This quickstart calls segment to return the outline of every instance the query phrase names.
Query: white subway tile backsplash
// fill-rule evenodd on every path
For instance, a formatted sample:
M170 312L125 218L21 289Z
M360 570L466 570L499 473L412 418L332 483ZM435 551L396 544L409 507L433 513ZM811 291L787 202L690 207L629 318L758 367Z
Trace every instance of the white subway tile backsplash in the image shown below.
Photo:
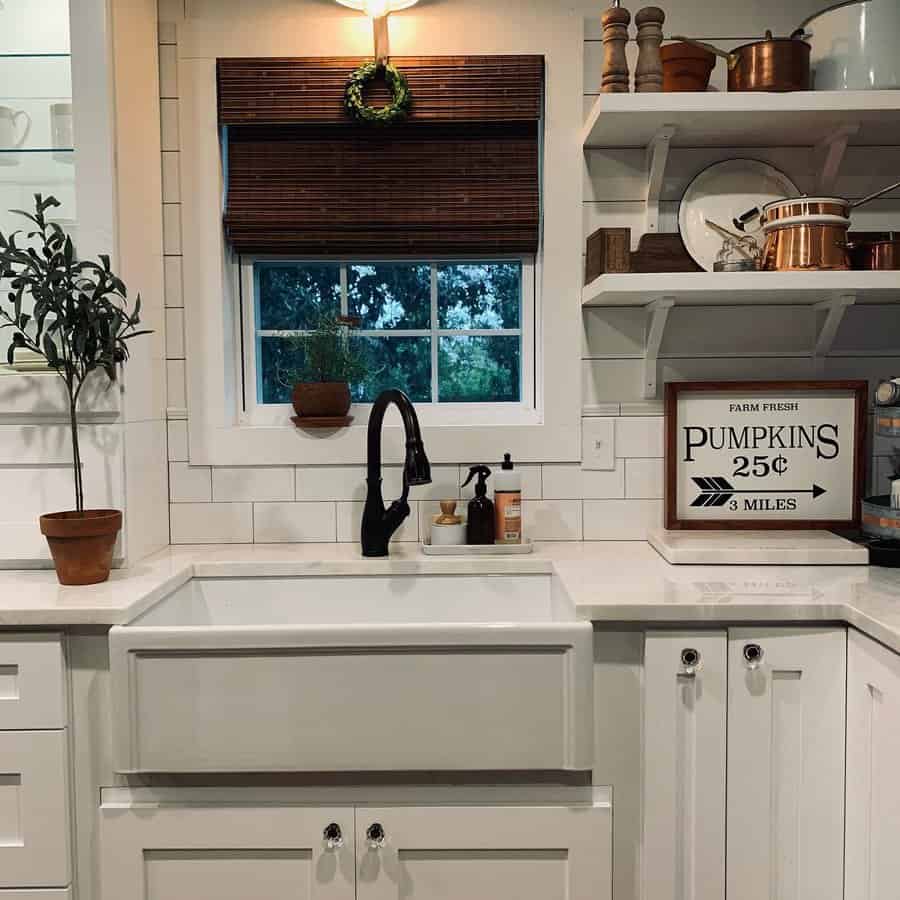
M292 467L217 467L213 469L212 486L212 499L217 502L256 501L293 501L295 496L294 481L294 471Z
M168 460L173 461L184 462L188 460L189 456L188 441L188 424L186 420L172 420L167 422L168 436Z
M662 499L664 495L664 467L662 459L648 458L633 458L624 460L625 470L625 496L630 499Z
M185 355L184 338L184 325L183 310L179 308L166 308L165 312L166 332L166 353L167 359L184 359Z
M301 501L322 501L326 500L341 501L363 501L367 497L366 466L297 466L296 471L296 500ZM382 467L382 491L386 502L400 496L402 476L400 467Z
M178 98L178 90L177 47L172 44L159 45L159 85L161 98Z
M663 502L659 500L584 500L584 541L646 540L649 530L661 527L663 515Z
M182 258L179 256L166 256L164 260L164 277L165 303L166 307L183 307Z
M178 115L178 101L174 99L162 99L160 103L161 127L161 151L176 151L180 149L180 139Z
M361 526L364 502L337 502L337 541L343 543L358 543L360 539ZM410 502L411 513L392 538L394 542L416 542L419 536L418 521L418 503Z
M177 34L175 22L170 22L160 21L158 25L158 41L160 45L172 44L173 45L177 43Z
M179 171L180 161L180 153L172 151L162 152L162 186L164 203L176 203L181 201L180 186L180 175Z
M252 503L185 503L170 505L171 539L174 544L252 543Z
M525 537L535 541L582 541L582 500L549 500L531 501L523 500L523 529Z
M183 408L187 406L186 395L185 360L167 360L166 364L167 380L167 406L171 408Z
M176 203L165 203L163 207L163 250L166 255L176 255L182 253L181 232L181 205Z
M288 502L254 503L254 541L260 543L323 542L334 542L336 538L336 504L332 502L314 502L308 503Z
M438 501L444 499L456 499L460 497L461 491L459 473L459 467L455 465L431 465L431 472L432 482L428 485L411 488L411 498L417 501Z
M543 469L543 499L621 498L625 496L625 469L623 460L619 460L612 471L590 471L582 469L579 464L544 464Z
M615 469L615 418L608 418L590 417L582 419L582 467L589 470L608 471Z
M620 458L645 458L662 457L664 453L664 418L660 416L635 416L616 419L616 455Z
M208 502L212 501L211 473L210 466L191 466L186 462L169 462L169 486L170 502L175 503L185 503Z

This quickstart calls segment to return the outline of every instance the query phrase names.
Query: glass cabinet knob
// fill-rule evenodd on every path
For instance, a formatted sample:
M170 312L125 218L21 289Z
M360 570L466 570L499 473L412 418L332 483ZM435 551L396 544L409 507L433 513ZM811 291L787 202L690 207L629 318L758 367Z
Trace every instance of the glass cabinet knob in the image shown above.
M681 674L687 677L693 678L702 667L703 663L700 651L694 648L684 648L681 653L681 662L682 670Z
M324 828L323 839L326 845L329 850L339 849L343 847L343 837L341 827L336 823L332 822Z
M370 849L375 850L383 848L386 842L386 834L382 825L376 822L370 825L366 831L366 839Z

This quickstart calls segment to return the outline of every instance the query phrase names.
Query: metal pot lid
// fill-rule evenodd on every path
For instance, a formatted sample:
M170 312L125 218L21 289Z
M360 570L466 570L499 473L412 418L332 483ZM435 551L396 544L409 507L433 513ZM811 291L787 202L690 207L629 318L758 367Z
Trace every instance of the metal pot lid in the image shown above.
M862 6L871 0L843 0L809 16L808 18L804 20L799 30L806 31L806 27L817 19L836 10L846 7L853 6Z

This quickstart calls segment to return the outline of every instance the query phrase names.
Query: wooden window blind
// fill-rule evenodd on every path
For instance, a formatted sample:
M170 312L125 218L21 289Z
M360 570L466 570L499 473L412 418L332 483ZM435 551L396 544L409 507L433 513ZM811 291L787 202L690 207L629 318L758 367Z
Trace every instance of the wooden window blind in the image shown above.
M227 237L238 252L331 255L533 254L538 248L540 222L540 147L544 68L542 56L489 56L392 59L408 78L414 101L408 122L384 128L356 124L343 109L343 94L348 74L364 60L351 58L278 59L219 59L219 123L227 127L227 199L224 219ZM377 90L369 102L385 102Z

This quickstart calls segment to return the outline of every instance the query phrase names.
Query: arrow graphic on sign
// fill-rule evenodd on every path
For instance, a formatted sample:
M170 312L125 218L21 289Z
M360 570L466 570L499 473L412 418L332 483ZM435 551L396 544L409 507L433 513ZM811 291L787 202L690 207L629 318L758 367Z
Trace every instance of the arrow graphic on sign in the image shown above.
M692 479L702 492L692 503L691 507L703 507L712 508L724 506L734 495L749 494L755 495L766 494L811 494L814 500L826 493L826 489L814 483L811 489L776 489L738 490L733 487L727 479L720 477L694 477Z

